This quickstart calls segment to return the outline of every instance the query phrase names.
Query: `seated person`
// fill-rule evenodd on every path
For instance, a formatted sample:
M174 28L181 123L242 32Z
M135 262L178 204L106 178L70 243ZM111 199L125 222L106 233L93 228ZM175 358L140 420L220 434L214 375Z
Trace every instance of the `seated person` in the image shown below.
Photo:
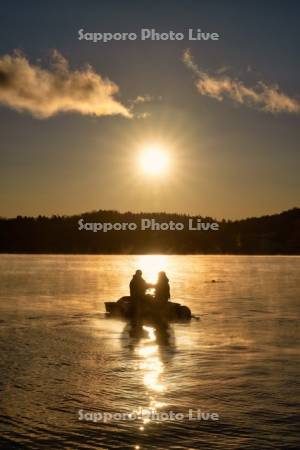
M164 271L160 271L158 275L158 280L155 286L155 298L158 302L162 304L166 304L170 298L170 291L169 280Z
M137 270L133 276L129 286L130 290L130 294L132 305L132 314L134 323L140 323L140 317L143 311L147 305L146 298L147 300L146 290L154 285L148 283L143 279L141 270Z
M140 299L144 297L148 288L152 286L143 279L141 270L137 270L135 274L133 276L131 280L129 285L130 291L130 295L133 300L136 299Z

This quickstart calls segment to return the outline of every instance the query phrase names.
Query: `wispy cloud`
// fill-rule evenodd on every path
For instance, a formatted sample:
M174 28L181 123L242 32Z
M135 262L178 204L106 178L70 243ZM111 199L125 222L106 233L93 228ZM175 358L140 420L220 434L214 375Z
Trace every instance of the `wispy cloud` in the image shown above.
M51 56L50 66L42 69L39 65L31 64L25 56L18 51L10 55L0 56L0 103L18 111L26 111L38 118L47 118L62 112L74 112L84 115L106 116L118 114L127 117L133 116L129 109L118 101L115 97L119 90L118 86L113 82L99 74L89 65L80 70L71 70L67 61L56 49Z
M293 98L280 91L278 84L269 86L261 81L254 86L247 86L241 81L222 74L222 73L212 76L200 69L194 61L190 51L186 50L183 55L183 63L195 74L197 78L195 83L198 91L201 95L205 95L220 101L227 97L237 103L251 107L255 107L266 112L275 113L300 113L300 103L297 99Z
M137 104L146 103L150 102L154 100L154 98L147 94L142 96L141 95L137 96L133 101L132 99L132 104Z

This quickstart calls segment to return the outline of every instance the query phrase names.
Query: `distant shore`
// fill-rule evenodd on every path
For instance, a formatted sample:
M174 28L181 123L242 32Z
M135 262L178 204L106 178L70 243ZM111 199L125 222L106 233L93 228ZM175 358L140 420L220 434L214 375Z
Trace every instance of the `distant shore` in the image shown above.
M157 213L124 213L101 210L72 216L32 217L25 217L19 216L12 219L0 218L0 253L39 254L111 254L121 255L132 254L207 254L224 255L228 254L237 255L300 255L300 208L294 208L278 214L232 221L224 219L218 222L210 217L192 216L181 214ZM111 229L98 233L93 227L82 229L79 224L112 224ZM148 220L158 225L154 228L140 229L141 220ZM128 229L123 230L115 225L123 223L137 224L135 231ZM179 230L162 224L178 223L182 225ZM192 222L199 225L199 230L196 226L191 230L188 225Z
M38 255L45 256L56 256L54 255L63 256L121 256L134 256L149 255L180 256L220 256L224 257L229 256L236 256L247 257L251 256L272 257L300 257L300 253L280 253L274 254L268 253L243 253L245 254L237 253L179 253L165 253L161 252L149 253L142 252L138 253L81 253L63 252L65 253L57 252L4 252L0 251L0 255L18 255L23 256L27 255L38 256Z

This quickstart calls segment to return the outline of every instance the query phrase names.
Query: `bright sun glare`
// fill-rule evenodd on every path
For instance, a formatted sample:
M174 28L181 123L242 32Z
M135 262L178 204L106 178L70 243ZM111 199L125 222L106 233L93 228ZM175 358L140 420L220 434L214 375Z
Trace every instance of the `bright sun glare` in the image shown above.
M140 167L144 173L151 175L161 175L167 172L169 165L169 159L168 155L166 151L162 146L156 145L149 145L143 149L140 155Z

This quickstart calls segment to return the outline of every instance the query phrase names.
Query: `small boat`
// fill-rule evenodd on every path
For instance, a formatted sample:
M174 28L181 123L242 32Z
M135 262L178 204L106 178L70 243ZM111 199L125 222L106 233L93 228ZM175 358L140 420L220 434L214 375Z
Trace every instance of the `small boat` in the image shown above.
M146 322L155 322L163 320L173 322L190 321L192 317L191 310L186 306L181 305L181 304L169 301L166 303L166 307L162 309L161 305L150 295L146 295L145 298L141 304L140 319ZM114 302L105 302L106 313L108 317L129 320L133 319L132 301L130 296L125 296Z

